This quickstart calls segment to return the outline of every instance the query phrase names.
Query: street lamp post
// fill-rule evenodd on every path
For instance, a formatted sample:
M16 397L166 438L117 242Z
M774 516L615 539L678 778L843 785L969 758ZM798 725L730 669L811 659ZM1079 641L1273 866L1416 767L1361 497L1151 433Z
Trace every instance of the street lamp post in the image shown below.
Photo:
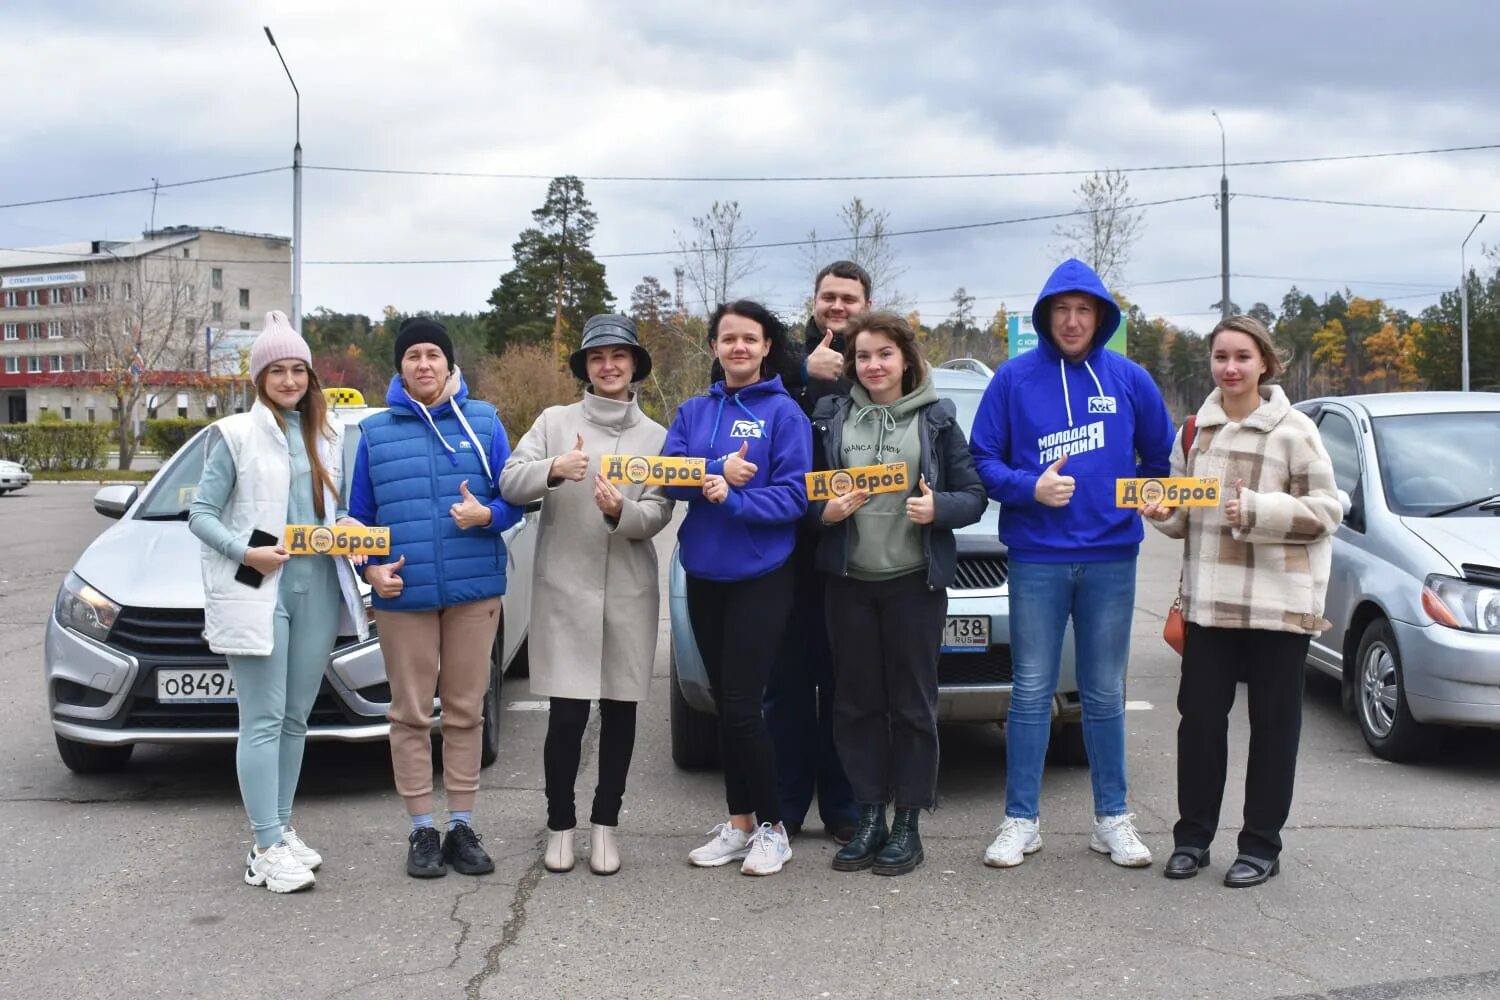
M1219 199L1221 219L1221 318L1228 318L1231 311L1229 267L1229 194L1227 176L1227 138L1222 121L1215 110L1210 111L1221 131L1221 182Z
M302 314L301 277L302 263L301 212L302 196L302 148L300 142L300 92L270 29L267 25L264 30L269 42L276 51L294 91L296 102L296 139L294 147L293 172L293 230L292 249L293 253L292 276L292 323L297 332L301 332Z
M1466 392L1470 391L1470 370L1468 320L1467 272L1465 251L1467 243L1487 215L1482 214L1461 245L1461 269L1460 282L1461 304L1461 349L1462 353L1461 370L1461 389Z

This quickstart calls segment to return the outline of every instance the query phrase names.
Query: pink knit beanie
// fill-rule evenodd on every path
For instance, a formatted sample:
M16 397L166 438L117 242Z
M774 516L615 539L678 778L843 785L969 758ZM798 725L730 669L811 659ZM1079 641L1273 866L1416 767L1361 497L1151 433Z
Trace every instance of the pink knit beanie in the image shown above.
M249 359L249 372L252 383L257 381L261 372L273 362L289 359L299 360L312 367L312 355L309 345L291 325L283 312L274 310L266 313L263 330L252 346Z

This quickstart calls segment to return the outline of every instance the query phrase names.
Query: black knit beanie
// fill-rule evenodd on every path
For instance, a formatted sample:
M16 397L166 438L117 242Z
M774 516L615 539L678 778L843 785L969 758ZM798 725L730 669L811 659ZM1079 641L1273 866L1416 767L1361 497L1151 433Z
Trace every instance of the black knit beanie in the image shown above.
M396 371L400 372L402 359L407 350L417 344L434 344L445 354L450 373L456 367L452 342L447 330L440 322L426 317L415 316L404 319L398 330L394 344L394 362Z

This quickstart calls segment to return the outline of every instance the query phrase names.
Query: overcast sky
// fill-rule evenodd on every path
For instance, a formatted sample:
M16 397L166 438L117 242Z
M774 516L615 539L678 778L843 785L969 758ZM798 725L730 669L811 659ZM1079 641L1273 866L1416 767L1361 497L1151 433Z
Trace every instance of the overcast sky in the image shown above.
M293 94L260 26L270 24L301 89L304 160L310 166L538 174L523 180L368 175L308 170L304 190L304 308L482 310L504 263L379 265L320 262L426 258L505 258L553 175L784 176L1056 170L1218 163L1222 116L1230 161L1424 149L1500 142L1492 67L1500 4L1470 0L1226 3L1221 0L983 4L702 3L504 2L12 3L5 17L6 98L0 133L0 203L56 197L282 166L291 162ZM1460 241L1483 209L1500 209L1500 150L1229 170L1232 192L1463 208L1473 215L1231 199L1231 267L1233 278L1234 301L1277 305L1291 281L1319 296L1345 286L1417 311L1457 283ZM584 181L599 218L597 254L666 250L714 200L734 200L765 243L835 233L838 207L857 194L903 231L1072 210L1078 176L1019 179L750 182ZM933 323L948 315L956 286L978 296L977 312L1026 308L1059 256L1050 221L899 238L900 294ZM1150 208L1123 285L1145 310L1205 330L1218 297L1219 220L1212 198ZM157 222L291 234L291 175L280 173L163 191L154 209ZM153 211L150 193L0 210L0 248L139 235ZM809 281L805 250L761 250L761 269L739 289L794 314ZM1131 192L1142 202L1217 192L1219 168L1132 173ZM671 285L671 256L606 260L610 286L623 305L643 274ZM1471 263L1481 241L1500 242L1499 212L1470 243Z

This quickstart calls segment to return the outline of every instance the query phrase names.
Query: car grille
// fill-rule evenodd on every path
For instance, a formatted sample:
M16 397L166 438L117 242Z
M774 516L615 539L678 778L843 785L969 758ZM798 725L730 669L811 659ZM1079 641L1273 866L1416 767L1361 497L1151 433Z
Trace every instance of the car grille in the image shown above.
M126 651L160 660L193 659L222 661L222 657L212 652L203 636L204 612L196 609L148 609L127 607L122 610L109 636L110 643Z
M1007 562L1004 556L968 556L960 555L957 561L955 579L950 589L965 590L994 589L1005 584L1007 577Z
M1008 645L989 646L983 653L949 653L940 655L938 666L938 685L1010 684L1013 678L1011 650Z

